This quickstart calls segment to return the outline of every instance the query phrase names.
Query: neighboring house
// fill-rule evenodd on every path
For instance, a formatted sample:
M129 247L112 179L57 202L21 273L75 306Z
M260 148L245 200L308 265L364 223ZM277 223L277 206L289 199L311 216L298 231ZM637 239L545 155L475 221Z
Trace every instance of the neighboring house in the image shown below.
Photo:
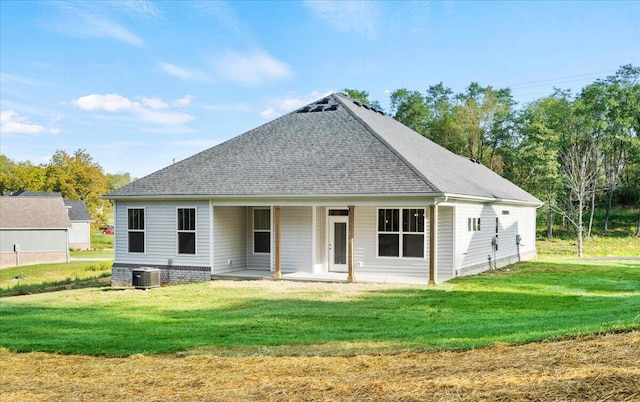
M105 196L115 201L115 257L112 280L113 285L130 285L133 268L159 267L162 282L205 281L213 275L295 277L323 279L440 282L462 275L472 274L521 260L535 258L535 216L541 201L477 162L452 153L377 110L334 94L136 181Z
M70 219L72 227L69 231L69 248L75 250L88 250L91 246L91 230L90 225L92 220L89 211L85 202L81 200L75 200L63 199L66 208ZM36 192L24 190L6 194L4 195L18 196L22 197L26 196L31 197L61 197L61 193L57 192Z
M61 197L12 197L2 196L0 200L0 268L4 268L21 265L65 262L69 262L69 231L71 223Z
M73 250L89 250L91 246L91 217L89 211L85 202L81 200L72 200L64 199L64 204L67 209L72 226L69 232L69 248Z

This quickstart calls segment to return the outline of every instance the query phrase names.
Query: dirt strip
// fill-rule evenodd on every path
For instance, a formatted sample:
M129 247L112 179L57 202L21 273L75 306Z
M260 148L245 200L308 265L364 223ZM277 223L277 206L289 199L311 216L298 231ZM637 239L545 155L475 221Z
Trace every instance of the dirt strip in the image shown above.
M518 346L499 346L462 352L404 353L393 355L365 355L353 357L221 357L216 355L196 354L155 356L137 355L125 358L113 358L32 353L16 354L0 348L0 401L38 401L49 400L86 401L90 400L147 401L253 401L257 400L280 401L300 400L307 401L423 401L438 400L469 401L473 400L640 401L640 331Z

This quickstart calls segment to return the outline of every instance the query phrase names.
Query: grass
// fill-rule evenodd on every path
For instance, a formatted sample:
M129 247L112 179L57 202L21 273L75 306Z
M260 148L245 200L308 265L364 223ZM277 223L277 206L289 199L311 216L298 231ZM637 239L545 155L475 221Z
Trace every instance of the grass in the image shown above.
M114 255L114 249L95 249L93 250L70 251L70 256L73 258L108 258L113 259Z
M75 262L60 264L45 264L8 268L0 270L0 296L4 296L18 294L42 292L52 288L67 287L71 285L78 287L96 286L98 279L110 276L111 272L111 261L103 262Z
M114 245L114 235L109 235L98 233L91 235L91 245L92 249L96 250L107 249L113 249Z
M584 253L584 257L640 257L640 237L611 237L593 236L589 238L585 238L583 247ZM577 258L577 248L575 239L559 238L550 239L540 238L536 241L536 245L539 257L544 258L551 258L566 257Z
M640 262L594 264L531 262L473 277L455 279L435 288L357 284L318 284L264 281L252 282L218 282L164 287L146 291L94 288L1 299L0 304L0 346L13 351L40 351L76 354L122 356L142 353L161 354L205 348L221 354L348 355L367 353L477 348L503 342L515 344L595 333L640 329Z

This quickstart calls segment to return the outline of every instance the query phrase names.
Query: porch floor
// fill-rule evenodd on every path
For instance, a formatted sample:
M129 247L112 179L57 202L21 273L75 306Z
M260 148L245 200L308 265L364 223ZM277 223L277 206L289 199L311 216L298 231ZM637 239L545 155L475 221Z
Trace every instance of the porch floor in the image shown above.
M390 283L420 285L427 285L429 280L428 276L411 276L389 275L380 275L359 273L355 272L355 282L364 283ZM330 272L312 273L297 271L299 272L282 272L282 280L320 282L330 282L347 283L347 273ZM275 280L273 276L273 272L265 270L242 269L224 273L211 275L211 280Z

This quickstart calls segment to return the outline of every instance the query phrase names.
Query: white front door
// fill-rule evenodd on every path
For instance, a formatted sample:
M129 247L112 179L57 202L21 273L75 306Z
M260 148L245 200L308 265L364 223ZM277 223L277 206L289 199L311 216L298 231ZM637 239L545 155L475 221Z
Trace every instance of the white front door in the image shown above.
M328 248L329 260L329 264L328 268L330 272L348 272L347 259L348 261L348 216L328 216L329 229Z

